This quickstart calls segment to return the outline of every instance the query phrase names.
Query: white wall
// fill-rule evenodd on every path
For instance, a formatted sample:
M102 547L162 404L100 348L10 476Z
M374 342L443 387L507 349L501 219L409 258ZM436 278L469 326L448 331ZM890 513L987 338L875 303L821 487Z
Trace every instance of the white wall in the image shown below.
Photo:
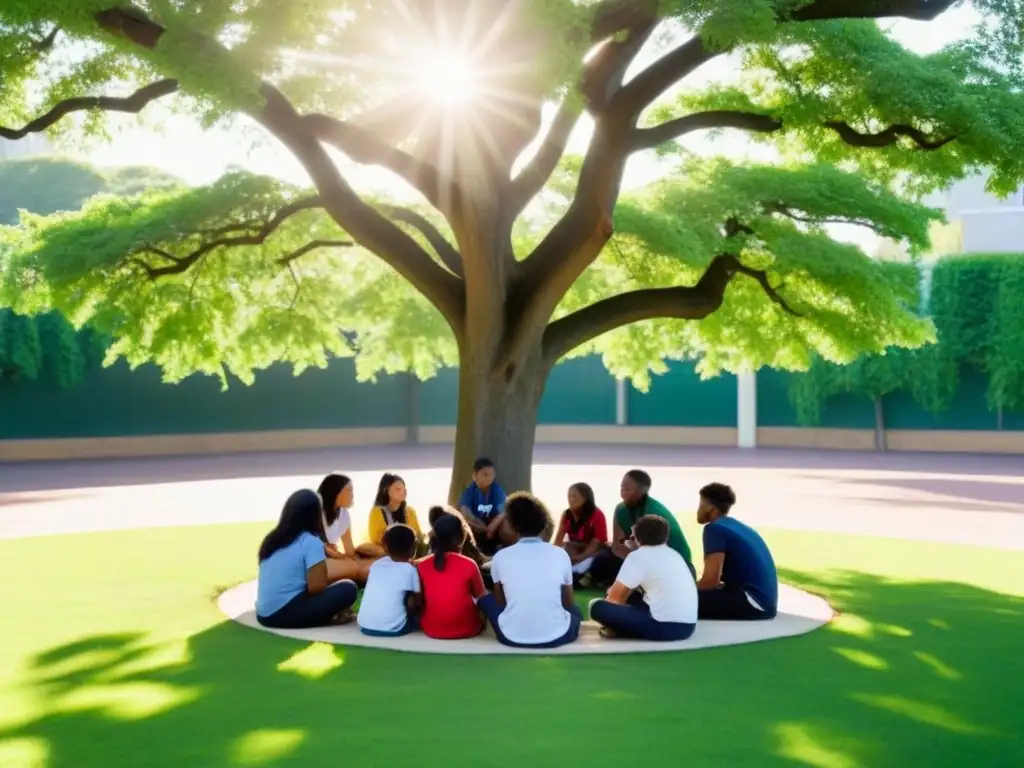
M960 221L962 236L963 253L1024 252L1024 187L1019 188L1015 193L1003 199L989 193L985 189L986 177L976 176L957 183L944 193L933 198L927 202L944 209L950 222Z

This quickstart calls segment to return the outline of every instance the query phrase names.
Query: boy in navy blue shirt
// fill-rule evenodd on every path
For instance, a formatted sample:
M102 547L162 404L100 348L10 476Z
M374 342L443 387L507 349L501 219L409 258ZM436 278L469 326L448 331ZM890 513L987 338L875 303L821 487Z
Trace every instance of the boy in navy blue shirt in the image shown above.
M495 480L495 467L490 459L481 457L474 462L473 481L463 492L459 501L459 508L474 534L478 549L485 555L492 557L499 547L514 543L514 535L504 521L505 492Z
M703 619L732 620L755 620L772 619L777 615L778 587L776 567L770 551L761 536L750 527L727 515L737 499L729 486L718 483L711 483L700 490L700 503L697 514L698 522L703 525L704 571L698 583L698 618Z

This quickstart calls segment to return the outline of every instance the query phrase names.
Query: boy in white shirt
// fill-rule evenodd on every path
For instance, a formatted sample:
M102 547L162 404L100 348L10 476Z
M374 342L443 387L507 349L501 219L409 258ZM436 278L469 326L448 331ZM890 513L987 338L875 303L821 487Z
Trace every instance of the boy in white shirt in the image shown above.
M693 634L697 619L697 590L693 575L684 559L674 550L667 546L670 531L667 522L661 517L647 514L636 522L627 545L633 550L625 559L616 579L605 599L594 600L590 606L591 619L602 625L602 636L639 639L663 642L685 640Z
M422 602L420 579L415 566L410 562L414 556L417 540L416 534L411 527L400 524L390 526L385 532L382 543L387 555L375 562L370 569L357 617L357 621L363 634L382 637L400 636L416 630L418 626L418 612Z
M494 584L492 593L478 599L478 606L490 623L500 643L513 647L554 648L573 642L578 639L583 612L574 604L572 564L566 551L540 538L550 524L551 516L541 502L530 494L518 491L507 498L504 511L506 521L519 538L518 542L498 551L491 562L491 574Z

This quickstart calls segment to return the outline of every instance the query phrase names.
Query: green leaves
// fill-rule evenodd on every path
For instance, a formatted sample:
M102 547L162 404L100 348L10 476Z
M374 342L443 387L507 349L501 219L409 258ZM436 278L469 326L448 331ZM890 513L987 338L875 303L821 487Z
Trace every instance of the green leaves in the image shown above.
M255 370L283 360L293 364L297 372L308 366L324 366L329 356L358 354L357 369L367 379L381 371L413 370L426 377L442 364L455 363L454 345L439 314L381 261L356 249L330 244L295 257L295 252L312 241L348 242L332 221L315 207L287 218L260 244L213 247L180 273L151 279L149 270L177 265L213 241L226 242L260 231L283 208L309 194L261 176L233 172L207 188L154 190L132 198L97 197L80 211L47 217L27 216L19 228L0 229L1 299L23 313L57 309L78 324L85 323L114 339L107 358L123 357L133 366L155 361L172 382L197 372L223 377L227 369L247 383Z
M865 351L880 352L891 346L917 347L933 339L932 327L916 315L917 284L895 278L886 266L870 260L858 247L833 240L824 227L839 222L860 224L919 249L927 245L929 223L941 218L938 212L901 199L880 186L830 166L736 166L720 160L692 161L681 168L681 180L666 181L623 199L616 210L616 234L598 262L575 285L560 309L564 313L630 288L694 284L717 253L736 253L747 266L766 271L770 282L800 316L795 318L773 302L752 278L734 277L722 308L699 322L652 320L615 331L576 352L599 351L612 371L645 387L649 370L660 372L662 358L700 358L699 369L704 375L769 366L798 370L807 369L816 353L833 362L848 363ZM725 224L731 220L744 231L730 235Z
M899 182L914 192L932 191L979 168L992 167L990 190L1004 194L1016 189L1024 173L1024 161L1017 149L1024 137L1024 107L1020 76L997 62L993 46L977 37L923 57L909 51L884 32L875 21L831 21L818 23L782 25L770 41L753 43L742 48L742 75L733 84L723 83L701 91L684 91L673 108L662 105L655 110L656 119L706 110L737 110L770 116L783 122L780 134L755 134L755 140L773 142L789 157L808 157L851 168L881 182ZM953 139L938 151L926 151L907 136L881 146L854 146L827 123L839 121L863 135L879 134L894 125L916 128L932 141Z
M898 389L908 390L919 404L933 412L948 408L958 388L960 371L967 368L983 371L989 379L988 407L1018 410L1024 405L1024 311L1020 302L1024 291L1024 256L1018 254L951 256L939 261L933 269L928 309L937 330L938 343L917 350L893 349L882 355L865 355L849 366L837 366L819 358L814 360L808 372L794 380L791 395L801 422L812 424L819 420L822 406L829 396L850 391L874 400ZM883 264L882 269L897 280L917 290L919 275L914 265Z

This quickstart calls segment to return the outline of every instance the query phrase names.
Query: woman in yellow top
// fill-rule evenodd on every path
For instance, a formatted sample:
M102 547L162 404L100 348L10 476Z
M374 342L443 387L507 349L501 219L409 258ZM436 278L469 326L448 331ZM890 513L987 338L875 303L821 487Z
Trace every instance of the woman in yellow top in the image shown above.
M424 540L415 509L406 504L407 488L402 478L394 474L385 473L380 481L374 507L371 510L368 523L368 541L357 547L357 553L365 557L383 557L386 553L382 544L384 534L388 527L394 524L405 524L412 528L416 535L418 544L417 553L421 550L420 545Z

